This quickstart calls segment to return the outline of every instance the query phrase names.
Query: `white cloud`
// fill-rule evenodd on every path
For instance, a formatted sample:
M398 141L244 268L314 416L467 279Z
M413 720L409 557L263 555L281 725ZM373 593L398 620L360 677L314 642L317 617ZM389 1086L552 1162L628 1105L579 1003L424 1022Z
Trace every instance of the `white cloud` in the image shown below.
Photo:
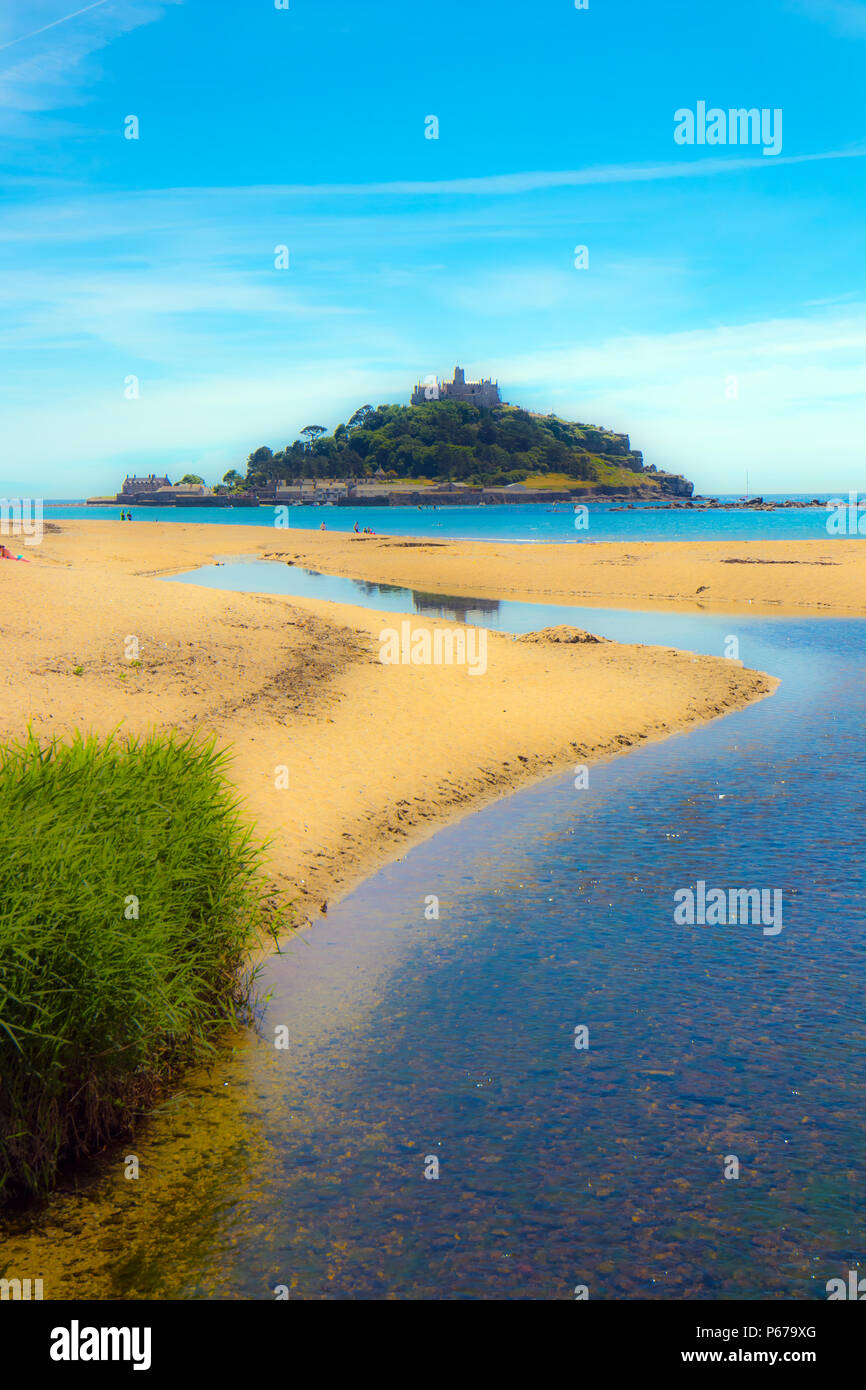
M571 242L562 241L559 270L529 265L443 277L434 288L446 305L475 316L504 318L513 314L541 314L552 311L569 311L585 326L600 319L608 321L616 310L632 310L639 302L642 315L658 305L668 313L683 302L683 287L687 278L687 267L670 260L664 261L638 255L615 261L605 258L603 252L591 265L603 264L602 275L573 268Z
M79 88L94 82L99 71L90 59L119 36L162 17L168 5L179 4L184 0L111 0L73 10L55 0L5 0L0 26L0 109L5 109L2 119L5 133L34 137L42 128L32 120L22 119L22 113L45 112L77 103ZM42 133L49 134L54 127L46 127Z
M441 196L496 197L568 188L697 179L796 165L866 158L866 147L764 159L757 157L700 157L656 164L601 166L575 170L518 172L507 174L425 181L401 181L348 184L304 184L236 185L144 189L128 195L101 195L70 202L58 210L64 222L55 229L48 227L46 233L65 237L91 234L95 219L105 219L106 234L117 234L133 223L140 231L163 226L167 208L177 216L192 208L247 205L254 199L273 207L275 199L323 199L348 196L402 198ZM9 240L28 236L26 220L16 229L14 211L2 236ZM177 3L183 0L162 0L162 3ZM2 106L2 80L0 76L0 102ZM33 215L25 209L23 218Z
M650 463L691 476L702 492L737 490L748 468L753 490L776 492L863 486L862 442L866 429L866 303L840 311L689 332L631 335L538 352L466 360L466 369L498 377L507 398L528 407L629 432ZM4 464L0 467L0 490L12 496L17 485L15 459L27 459L27 473L49 496L112 489L130 462L178 471L179 463L216 478L260 443L282 446L311 418L331 426L362 402L405 401L419 368L414 346L383 335L374 348L342 357L317 356L276 368L273 359L245 357L237 370L208 371L205 361L181 379L143 381L140 401L125 401L120 380L103 379L98 389L74 390L60 381L45 382L45 398L33 404L6 404ZM725 399L729 378L737 378L738 400Z
M631 432L634 446L644 449L647 461L693 478L701 492L735 490L748 468L753 489L772 492L863 486L862 441L866 428L866 305L857 305L837 315L799 317L665 334L628 336L561 350L495 360L499 381L524 383L523 399L534 396L537 408ZM736 379L736 399L726 395L732 378ZM509 390L510 398L520 400L521 392Z
M258 194L300 196L350 196L510 195L559 188L697 178L790 165L866 157L866 149L854 149L789 156L779 156L770 160L758 157L726 158L702 157L652 164L598 166L584 169L556 171L525 171L506 174L424 181L412 180L350 184L269 185L239 189L205 189L196 191L236 196Z
M246 351L248 339L257 344L257 353L269 335L303 321L308 332L311 324L324 332L333 317L354 314L356 310L327 302L302 291L274 270L268 275L239 272L220 274L200 268L169 277L164 272L120 270L96 274L91 269L74 275L23 270L0 286L0 348L17 352L79 348L108 348L125 355L128 363L144 360L180 369L196 361L212 365L216 359L230 362ZM219 316L221 330L213 332L214 316Z
M363 369L353 359L275 369L273 362L246 362L244 372L158 381L142 380L139 400L126 400L120 378L86 394L62 390L47 382L44 401L5 409L4 449L0 467L0 495L18 495L25 484L32 492L35 478L43 495L59 497L116 490L130 461L167 469L172 478L180 471L204 469L209 479L219 478L229 467L241 465L249 452L262 443L281 448L311 419L332 424L345 418L361 403L400 398L406 394L406 372ZM27 459L26 470L17 473L17 461Z
M104 6L109 0L92 0L89 4L74 11L42 25L36 29L12 39L0 43L0 52L27 41L61 25L71 21L90 11Z

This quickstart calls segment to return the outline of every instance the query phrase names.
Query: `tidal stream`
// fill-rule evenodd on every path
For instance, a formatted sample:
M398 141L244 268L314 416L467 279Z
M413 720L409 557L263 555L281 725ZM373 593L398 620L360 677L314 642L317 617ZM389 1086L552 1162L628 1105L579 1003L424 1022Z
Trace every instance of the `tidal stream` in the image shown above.
M702 728L591 767L586 788L569 772L469 816L381 871L268 962L260 987L269 996L259 1031L242 1030L208 1073L196 1073L127 1146L105 1155L9 1232L0 1249L0 1269L45 1279L45 1298L270 1298L284 1284L293 1298L572 1298L579 1284L595 1299L826 1298L825 1283L863 1261L866 1082L863 851L866 623L856 620L721 617L554 607L422 595L255 562L211 567L186 579L249 591L298 593L396 611L426 611L515 633L568 622L614 639L720 654L734 634L744 663L782 678L776 695ZM782 890L783 930L766 936L759 925L685 926L674 923L674 893L697 883ZM123 1179L124 1153L139 1155L141 1178ZM575 1048L575 1027L588 1028L589 1047ZM439 920L424 916L429 896L439 899ZM276 1029L288 1028L288 1048L275 1048Z

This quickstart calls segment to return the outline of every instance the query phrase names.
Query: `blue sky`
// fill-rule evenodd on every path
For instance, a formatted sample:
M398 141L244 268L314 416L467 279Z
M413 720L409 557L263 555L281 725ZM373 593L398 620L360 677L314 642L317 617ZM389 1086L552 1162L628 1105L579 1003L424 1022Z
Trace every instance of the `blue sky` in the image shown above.
M479 0L410 6L391 0L291 0L288 12L265 0L5 0L0 18L0 495L74 496L115 489L127 471L201 472L212 482L262 442L280 448L308 423L335 424L363 402L406 401L414 380L454 369L497 377L508 401L629 432L650 463L687 474L705 491L761 491L846 489L864 484L866 352L863 227L866 127L862 98L866 43L866 4L855 0L732 0L725 4L636 0L539 0L530 6ZM675 111L706 106L781 109L782 153L766 157L758 146L680 146L674 141ZM127 116L139 117L140 139L123 138ZM588 246L589 268L574 268L574 246ZM427 116L439 117L439 140L424 139ZM278 245L289 246L289 269L274 268ZM138 400L124 394L129 376L140 380Z

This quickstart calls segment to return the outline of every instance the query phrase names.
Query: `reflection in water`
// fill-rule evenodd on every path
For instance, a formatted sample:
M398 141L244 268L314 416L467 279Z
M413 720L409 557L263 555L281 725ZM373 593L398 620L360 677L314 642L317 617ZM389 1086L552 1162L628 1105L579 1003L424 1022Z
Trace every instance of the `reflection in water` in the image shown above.
M401 586L382 582L373 582L360 579L349 581L357 586L359 592L366 597L377 596L381 594L388 594L405 595L409 592ZM303 574L313 576L324 580L328 580L334 577L309 570L301 570Z
M498 618L501 601L410 590L394 584L336 577L309 570L300 570L293 567L294 573L309 577L310 581L321 580L329 591L326 595L317 589L317 597L327 597L334 601L332 581L337 580L343 591L351 595L341 601L357 601L358 593L367 599L397 599L401 607L410 608L416 613L432 615L453 622L477 624L482 621L494 626L490 620ZM299 593L300 589L293 587L288 592Z
M499 625L495 621L499 615L501 603L497 600L471 598L406 589L398 585L350 579L346 582L368 599L397 598L405 609L411 608L415 613L433 616L447 621L471 624ZM332 576L318 576L328 579ZM315 572L306 571L309 575Z
M466 598L447 595L429 594L414 590L411 596L416 612L432 615L447 620L461 623L495 625L491 620L498 618L500 607L499 601L474 598Z
M240 561L230 560L219 565L204 567L188 574L171 576L171 582L189 582L225 590L309 597L350 604L363 602L365 606L387 610L434 615L448 621L499 626L501 603L497 600L440 594L407 589L399 585L333 576L296 566L287 566L258 560Z
M271 1297L275 1284L288 1283L294 1297L571 1298L575 1283L587 1283L593 1298L824 1298L826 1281L860 1262L866 1061L862 1015L866 969L858 865L863 855L862 743L866 623L737 619L742 658L783 678L777 695L712 725L592 768L589 789L560 777L465 819L373 878L268 966L262 989L272 992L259 1034L241 1033L210 1075L191 1078L183 1098L157 1115L135 1140L143 1176L126 1183L119 1149L78 1193L49 1200L33 1230L7 1239L0 1264L46 1278L46 1296ZM508 631L570 621L613 637L721 652L730 619L540 608L502 603L498 620ZM785 930L769 939L756 927L680 927L673 923L673 894L698 880L782 889ZM440 920L424 919L428 893L439 896ZM574 1049L574 1028L589 1027L589 1050ZM422 1176L429 1154L440 1159L438 1182ZM740 1179L723 1178L728 1155L740 1159ZM290 1028L287 1052L272 1045L279 1025Z

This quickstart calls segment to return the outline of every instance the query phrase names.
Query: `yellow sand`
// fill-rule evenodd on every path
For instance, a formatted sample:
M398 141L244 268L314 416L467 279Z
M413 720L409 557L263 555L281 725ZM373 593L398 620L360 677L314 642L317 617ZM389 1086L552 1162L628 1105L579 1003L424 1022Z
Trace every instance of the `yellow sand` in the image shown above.
M352 537L306 532L274 532L270 546L259 541L259 553L283 557L301 566L428 591L473 597L594 606L700 611L801 614L822 613L866 614L866 542L832 537L817 541L637 543L599 543L520 545L497 542L444 542L381 537Z
M464 667L382 665L378 636L384 625L398 625L401 617L315 601L237 595L159 580L154 575L209 561L216 554L273 551L276 534L255 528L87 521L62 523L29 551L30 565L0 561L3 661L0 677L0 739L20 736L29 718L37 732L198 729L234 746L231 776L263 834L272 837L271 872L275 885L298 897L310 916L410 844L485 802L556 771L601 758L735 709L774 690L776 680L724 659L595 641L520 640L489 634L486 674L472 677ZM291 535L286 548L331 569L427 588L461 591L467 566L482 570L478 555L489 551L498 557L485 591L541 598L539 561L528 547L452 546L446 554L305 534ZM127 660L131 636L139 642L139 667ZM413 616L412 629L451 626ZM555 555L552 572L565 580L564 560Z
M33 552L53 563L74 553L77 564L85 562L85 548L92 563L116 562L138 574L180 571L208 562L216 555L274 556L329 573L397 584L425 591L477 597L595 606L787 614L828 613L859 615L866 613L866 542L837 536L807 541L625 543L613 542L531 545L352 535L259 527L140 522L88 521L63 523L63 533ZM358 514L362 524L377 525L375 508Z

